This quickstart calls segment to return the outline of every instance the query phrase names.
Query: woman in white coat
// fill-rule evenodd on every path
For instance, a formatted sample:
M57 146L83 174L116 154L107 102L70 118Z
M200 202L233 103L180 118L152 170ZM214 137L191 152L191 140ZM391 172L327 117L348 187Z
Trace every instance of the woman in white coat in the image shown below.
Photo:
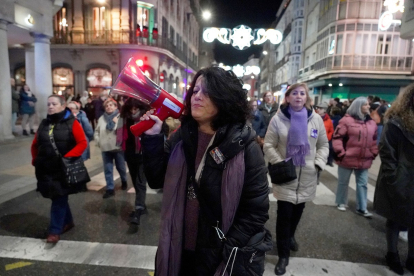
M298 247L294 235L306 202L314 199L320 171L324 169L329 151L328 139L322 118L312 110L307 84L298 83L289 87L285 94L285 98L278 112L271 120L265 137L263 150L265 154L265 159L270 166L280 162L292 160L293 171L296 171L296 179L283 183L273 184L273 193L277 201L278 206L276 228L276 236L279 260L275 268L275 275L283 275L289 262L290 250L297 251Z

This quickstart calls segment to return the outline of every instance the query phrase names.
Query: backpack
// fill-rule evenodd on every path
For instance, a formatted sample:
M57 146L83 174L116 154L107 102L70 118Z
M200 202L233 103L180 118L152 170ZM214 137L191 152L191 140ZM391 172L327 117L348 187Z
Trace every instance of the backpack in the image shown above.
M380 124L381 120L381 118L379 114L378 115L378 110L381 105L379 106L374 110L370 113L370 117L373 119L376 124Z

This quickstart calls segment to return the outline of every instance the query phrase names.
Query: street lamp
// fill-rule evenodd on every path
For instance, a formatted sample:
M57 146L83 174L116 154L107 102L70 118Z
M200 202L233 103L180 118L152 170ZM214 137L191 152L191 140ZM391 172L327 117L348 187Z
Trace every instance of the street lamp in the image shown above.
M203 19L205 20L209 20L211 18L211 14L210 11L204 11L202 14Z

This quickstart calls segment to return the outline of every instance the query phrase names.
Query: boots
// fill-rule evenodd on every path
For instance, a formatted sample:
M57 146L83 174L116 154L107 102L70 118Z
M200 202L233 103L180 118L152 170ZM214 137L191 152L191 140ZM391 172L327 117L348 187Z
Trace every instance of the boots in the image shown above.
M412 258L408 257L406 261L406 266L407 270L408 270L412 273L414 273L414 258Z
M404 274L404 270L401 264L400 258L398 252L396 253L391 252L387 252L387 255L385 256L387 264L392 271L399 275L403 275Z
M140 225L140 219L141 215L147 214L148 213L147 209L139 209L135 210L135 211L131 217L130 222L132 224L136 225Z
M279 257L278 263L276 264L275 269L274 271L276 275L284 275L286 272L286 266L288 266L289 262L289 258L283 258Z
M28 132L25 130L24 129L22 134L25 136L29 136Z
M31 132L29 133L34 135L35 133L33 129L32 129L29 131Z

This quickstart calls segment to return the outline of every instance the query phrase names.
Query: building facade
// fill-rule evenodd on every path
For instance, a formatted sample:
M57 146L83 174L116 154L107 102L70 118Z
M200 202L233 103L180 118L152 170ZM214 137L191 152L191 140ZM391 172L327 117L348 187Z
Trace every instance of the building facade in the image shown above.
M50 84L46 83L32 88L35 94L41 92L47 85L47 95L54 93L63 94L71 92L75 95L80 94L85 91L93 95L97 95L104 90L110 88L120 72L131 56L135 57L142 61L141 70L150 78L170 93L174 93L179 97L183 97L186 85L190 83L193 76L199 67L198 62L199 54L201 10L199 0L147 0L143 1L131 0L63 0L58 10L49 18L50 32L44 37L50 44L50 61L46 75L50 76ZM17 44L9 45L10 69L10 75L16 79L17 86L27 83L32 87L30 79L32 74L29 58L33 48L32 41L27 41L25 45ZM44 104L40 101L38 105ZM46 115L42 113L41 118Z
M0 104L0 140L13 139L11 125L11 87L10 78L14 76L15 64L11 61L15 58L10 52L8 48L28 46L26 53L23 49L23 55L25 62L25 69L27 78L25 80L36 94L38 101L44 103L37 106L37 110L44 116L46 116L46 99L52 92L52 83L50 51L50 39L53 35L53 17L58 10L62 8L63 2L58 0L1 0L0 5L0 94L1 99Z
M273 72L276 76L272 85L275 92L282 88L282 85L298 82L306 82L309 86L315 103L337 97L341 99L351 99L359 96L376 95L388 101L393 101L401 90L414 80L413 76L414 66L413 59L414 55L412 39L405 40L400 37L400 24L393 24L388 28L381 31L379 18L390 6L391 1L385 2L381 0L368 1L326 0L291 0L282 4L276 20L276 29L284 30L284 42L276 46L276 64L273 64ZM402 18L402 12L394 12L394 19L398 20ZM283 49L283 43L290 45L290 53ZM285 25L291 21L291 30ZM288 8L292 5L294 14Z

